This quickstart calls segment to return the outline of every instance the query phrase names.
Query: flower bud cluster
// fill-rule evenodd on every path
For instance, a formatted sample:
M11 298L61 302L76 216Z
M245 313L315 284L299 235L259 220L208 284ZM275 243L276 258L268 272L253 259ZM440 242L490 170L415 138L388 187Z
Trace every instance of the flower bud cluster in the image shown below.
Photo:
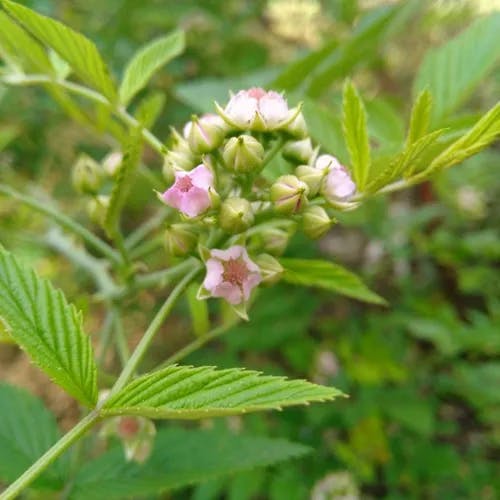
M281 276L283 269L276 258L284 252L290 239L298 229L311 238L322 237L334 224L333 209L342 210L351 207L356 186L347 168L331 155L322 154L313 146L300 105L291 109L282 94L253 87L233 94L225 107L215 105L217 114L193 116L180 133L172 129L169 149L164 158L163 172L167 189L157 195L163 203L174 209L174 214L165 230L165 246L170 256L176 257L199 251L205 262L207 273L198 298L221 297L234 306L241 315L253 289L262 283L273 283Z

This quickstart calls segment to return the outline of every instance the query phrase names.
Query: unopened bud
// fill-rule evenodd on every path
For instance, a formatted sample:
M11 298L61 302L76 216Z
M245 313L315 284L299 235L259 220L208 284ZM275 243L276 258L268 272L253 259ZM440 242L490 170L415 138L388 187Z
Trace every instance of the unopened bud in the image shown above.
M295 173L299 179L307 184L309 188L309 192L310 196L315 196L319 191L326 174L326 171L306 165L300 165L296 168Z
M188 151L172 150L166 154L164 158L163 173L166 181L168 181L167 177L171 174L169 173L177 169L184 170L189 170L193 168L196 164L196 157L192 154L191 150Z
M298 213L307 203L307 196L309 192L309 188L306 183L300 180L295 175L286 175L281 177L271 186L270 193L270 197L276 211L286 214L291 214Z
M123 161L123 155L120 151L116 151L107 155L102 161L102 167L105 172L109 177L114 178L121 166Z
M254 216L251 205L246 199L236 197L232 197L225 200L222 204L220 209L219 222L221 228L230 233L239 233L249 228L254 223Z
M72 178L73 181L73 185L78 192L88 194L96 194L101 187L104 179L104 173L101 165L90 157L83 154L78 159L74 166Z
M216 115L206 115L200 118L193 117L192 121L187 124L185 128L184 134L192 151L198 154L208 153L220 146L224 138L225 134L224 130L220 124L220 118Z
M306 123L303 114L299 111L296 115L294 119L284 128L290 134L300 139L308 137L308 132ZM293 112L293 110L290 111Z
M171 225L166 229L164 237L164 243L167 253L172 256L183 256L194 250L198 241L198 236L192 229L192 224L176 223Z
M326 234L331 227L335 222L335 220L330 219L326 211L320 206L310 206L305 209L303 215L302 224L303 232L309 237L313 239L319 238Z
M101 195L94 197L88 202L87 207L87 212L91 220L98 225L103 226L110 202L110 196L106 195Z
M228 169L237 172L249 172L259 170L262 165L264 156L264 149L261 143L256 139L249 135L241 135L238 137L233 137L226 143L222 154L225 165Z
M255 259L256 264L259 266L262 279L262 282L269 285L277 283L280 279L284 271L284 269L277 259L272 256L268 254L259 254Z
M287 142L283 148L282 153L284 158L292 162L299 163L309 163L310 159L314 152L311 140L310 138L306 138L298 141L291 141Z
M291 236L292 236L295 231L296 224L291 221L288 227L269 227L263 230L259 233L261 240L261 246L263 250L274 255L282 255L286 249Z

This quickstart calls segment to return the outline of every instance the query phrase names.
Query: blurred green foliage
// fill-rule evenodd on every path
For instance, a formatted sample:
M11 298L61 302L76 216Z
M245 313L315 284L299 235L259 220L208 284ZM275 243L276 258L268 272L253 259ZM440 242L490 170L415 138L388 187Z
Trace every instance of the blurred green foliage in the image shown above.
M312 292L287 285L262 291L252 311L251 323L239 326L216 343L190 356L189 362L229 367L242 365L267 372L305 378L340 388L351 396L334 404L230 420L229 424L263 436L282 437L313 447L314 454L266 471L247 472L176 493L176 498L280 499L329 498L342 498L347 492L369 498L496 499L500 493L500 197L499 154L498 147L469 160L428 183L391 198L376 198L354 213L338 215L342 223L316 246L297 238L286 256L299 258L327 256L356 270L363 269L366 280L389 301L389 307L368 306L324 292ZM214 99L224 102L228 90L256 84L273 84L287 91L291 101L305 100L305 114L313 136L341 160L348 159L341 138L340 99L343 78L350 76L366 96L371 142L383 164L383 153L393 153L403 143L411 96L426 87L445 93L431 119L451 137L468 126L493 103L499 89L498 56L499 15L478 19L472 3L401 1L367 9L362 1L333 0L318 2L320 12L289 29L292 2L236 0L217 1L33 0L22 3L68 24L92 37L117 75L138 46L179 26L187 31L187 51L153 80L152 89L166 93L166 106L154 130L165 139L170 124L180 126L193 112L205 111ZM64 206L74 197L68 185L71 165L81 151L102 156L110 147L109 141L69 120L42 90L0 88L0 176L17 186L40 186L56 194ZM11 201L0 204L0 242L37 262L84 310L92 307L87 298L77 295L78 284L91 286L82 275L59 272L66 264L42 244L41 220ZM446 66L453 74L445 74L442 62L453 56L453 46L435 49L472 23L483 43L470 51L471 67ZM181 308L156 354L159 360L189 338L188 303ZM135 203L128 207L131 225L139 220L152 186L147 181L136 187ZM132 304L128 324L136 331L146 315L143 304Z

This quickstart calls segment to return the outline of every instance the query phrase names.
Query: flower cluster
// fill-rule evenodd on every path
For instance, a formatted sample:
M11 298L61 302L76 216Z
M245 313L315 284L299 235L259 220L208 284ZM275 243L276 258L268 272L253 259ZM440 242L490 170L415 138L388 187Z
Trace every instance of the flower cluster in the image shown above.
M222 297L243 315L245 305L258 285L276 281L283 270L277 259L286 248L290 238L299 228L310 238L319 238L327 232L334 222L334 211L350 207L357 188L348 170L333 156L319 153L318 148L314 148L300 107L290 108L285 98L277 92L253 88L233 94L225 107L216 104L217 114L207 114L200 117L193 116L180 133L173 131L163 170L168 186L164 192L158 194L161 201L174 209L178 216L170 221L165 234L166 248L171 255L179 256L198 251L205 262L206 275L199 292L199 298Z

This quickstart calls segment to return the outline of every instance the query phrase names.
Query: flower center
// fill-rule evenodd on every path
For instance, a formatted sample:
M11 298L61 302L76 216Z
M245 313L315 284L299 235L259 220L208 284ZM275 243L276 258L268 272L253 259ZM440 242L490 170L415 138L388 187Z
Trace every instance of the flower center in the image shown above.
M264 89L257 87L253 87L255 88L252 88L247 91L247 95L252 98L259 100L267 94L267 93Z
M222 276L224 281L228 282L234 285L242 286L244 281L248 278L249 271L245 262L241 259L231 259L223 263L224 271Z
M193 184L191 178L187 175L177 180L177 185L176 187L182 192L188 192L193 186Z

